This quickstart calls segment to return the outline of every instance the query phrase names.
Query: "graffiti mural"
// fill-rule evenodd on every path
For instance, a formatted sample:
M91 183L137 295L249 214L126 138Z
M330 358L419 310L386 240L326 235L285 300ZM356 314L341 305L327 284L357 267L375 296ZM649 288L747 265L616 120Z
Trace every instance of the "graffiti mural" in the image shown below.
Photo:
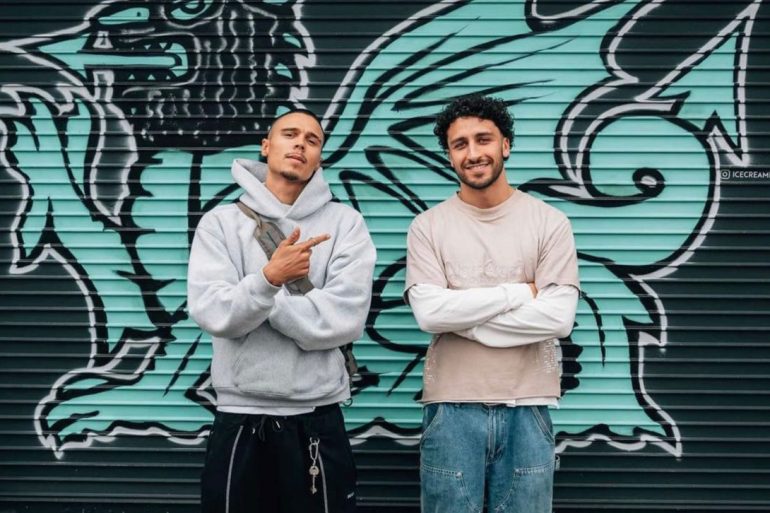
M210 429L214 397L209 385L210 340L186 315L186 261L193 231L201 214L240 195L228 172L233 157L257 154L270 119L291 106L319 106L329 138L324 151L324 172L337 198L363 213L379 251L375 292L366 332L354 349L362 365L345 419L355 444L379 437L408 448L419 439L421 373L428 342L402 300L406 231L413 217L452 194L458 184L431 131L434 117L447 102L462 95L487 94L504 98L516 120L509 175L517 187L557 206L572 219L584 288L573 335L563 341L562 406L553 412L559 452L602 443L622 452L650 449L678 459L688 451L678 423L647 384L647 359L664 355L669 341L669 317L657 285L693 259L719 216L723 180L753 166L747 105L750 52L762 0L714 3L679 0L510 1L454 0L419 5L357 51L328 94L311 76L332 61L308 15L312 1L172 0L145 2L110 0L94 4L71 26L0 43L0 171L14 191L8 276L32 275L53 262L75 286L87 317L88 358L62 371L38 399L32 420L39 444L62 461L70 450L110 443L120 436L161 436L171 445L200 446ZM672 34L688 23L697 27L671 44Z
M39 404L34 418L41 442L59 455L69 446L88 445L93 438L108 439L118 433L163 433L177 443L198 443L206 430L211 399L206 390L207 350L185 312L184 267L159 258L173 248L179 265L185 261L191 231L200 214L234 191L225 172L204 157L254 140L280 109L297 104L307 92L306 66L313 64L312 43L300 20L301 4L251 6L240 2L169 2L140 7L134 2L106 2L88 13L85 24L58 34L12 43L3 49L22 66L30 62L54 87L39 88L10 83L1 86L6 105L1 155L7 171L25 187L12 233L15 250L11 273L30 273L43 258L60 260L86 297L91 325L92 356L86 366L63 374ZM165 404L162 421L134 416L125 399L136 393L138 403ZM199 411L197 424L183 419L190 416L188 405ZM107 266L96 256L106 251L111 255ZM40 178L40 163L44 163L49 176ZM155 211L158 198L165 204L164 212Z
M506 37L486 38L499 6L471 2L446 15L439 32L430 23L408 33L419 37L420 47L407 37L400 38L380 52L360 78L341 117L348 122L342 132L361 135L330 139L328 164L342 183L338 193L367 215L379 248L392 248L393 234L376 230L382 224L403 233L412 217L446 196L421 190L448 191L456 182L429 129L438 108L460 94L494 94L507 99L515 116L518 136L512 154L513 176L521 189L553 201L571 217L576 233L584 290L575 332L563 345L566 354L563 405L553 414L563 448L602 439L630 451L650 442L679 457L681 442L676 424L644 389L644 356L647 346L666 346L666 313L647 280L671 274L700 245L718 208L720 168L741 161L745 115L741 108L743 70L726 68L721 80L715 79L720 101L711 100L713 115L704 119L690 94L700 75L719 68L725 58L742 64L759 2L733 2L722 20L711 22L715 31L648 72L634 66L634 34L674 15L690 15L674 2L596 2L583 12L607 8L602 19L575 20L572 11L546 17L539 14L537 2L529 3L528 17L505 25ZM403 282L404 256L396 251L393 262L380 275L368 336L386 348L415 356L404 369L382 386L378 404L404 400L394 392L420 364L426 346L394 325L413 322L398 297ZM661 238L655 248L629 252L623 239L650 232L650 218L659 215L662 207L676 214L677 233ZM644 138L642 149L616 153L612 150L626 137L639 137L646 132L656 136ZM688 164L662 154L672 137L688 155ZM613 395L600 404L612 407L598 418L583 406L597 401L604 389ZM603 23L604 38L581 38L587 23ZM687 184L688 204L675 205L681 184ZM400 200L397 205L372 199L382 195ZM335 145L361 149L357 152L336 150ZM565 63L565 53L583 56Z

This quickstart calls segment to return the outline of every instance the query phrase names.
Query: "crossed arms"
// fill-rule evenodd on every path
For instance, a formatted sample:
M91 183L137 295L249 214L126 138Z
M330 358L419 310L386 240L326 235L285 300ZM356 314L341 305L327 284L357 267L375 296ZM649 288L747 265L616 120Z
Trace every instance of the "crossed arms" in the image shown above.
M453 332L463 337L497 348L518 346L568 336L573 327L579 291L571 285L549 284L534 297L528 283L515 284L503 284L493 287L482 287L459 290L454 290L430 284L416 284L408 290L409 301L420 328L428 333L444 333Z
M363 331L371 297L372 276L376 252L362 220L335 247L326 265L326 282L303 296L291 296L269 281L263 270L241 277L215 220L204 217L199 226L192 246L188 275L188 305L190 314L203 330L217 337L235 339L245 336L267 321L271 327L292 339L304 350L324 350L346 344L358 338Z
M432 333L454 333L491 347L512 347L568 336L573 327L579 294L577 276L577 264L574 240L568 219L564 216L543 236L534 273L534 283L505 283L495 286L451 290L446 274L446 262L435 240L441 236L434 234L429 221L423 216L418 216L411 225L407 240L407 262L406 295L421 330Z

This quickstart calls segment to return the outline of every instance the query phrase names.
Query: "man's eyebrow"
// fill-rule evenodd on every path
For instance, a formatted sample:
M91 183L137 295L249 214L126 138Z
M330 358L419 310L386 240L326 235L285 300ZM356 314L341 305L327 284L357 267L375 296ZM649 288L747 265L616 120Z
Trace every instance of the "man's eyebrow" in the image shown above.
M289 127L280 128L281 132L297 132L301 130L297 127L293 127L289 126ZM310 130L306 131L308 132L309 136L312 136L322 141L322 137L317 132Z
M319 140L319 141L323 141L323 137L321 135L314 131L308 131L309 135Z

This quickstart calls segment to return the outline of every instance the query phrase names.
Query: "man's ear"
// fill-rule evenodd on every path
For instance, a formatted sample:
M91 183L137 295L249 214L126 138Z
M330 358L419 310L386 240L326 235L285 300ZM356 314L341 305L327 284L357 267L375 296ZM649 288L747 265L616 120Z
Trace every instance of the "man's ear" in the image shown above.
M510 142L508 138L503 138L503 146L502 150L503 158L506 159L510 156Z
M263 138L261 144L261 154L263 157L267 157L269 152L269 139L267 138Z

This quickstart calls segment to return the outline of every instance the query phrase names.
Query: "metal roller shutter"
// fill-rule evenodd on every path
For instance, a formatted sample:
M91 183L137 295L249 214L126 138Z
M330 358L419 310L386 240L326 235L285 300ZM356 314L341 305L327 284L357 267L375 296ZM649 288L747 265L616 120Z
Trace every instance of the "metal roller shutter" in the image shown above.
M430 2L186 0L122 1L4 0L0 12L0 511L188 512L197 510L198 478L212 415L208 382L210 341L185 314L185 277L189 242L201 213L237 196L228 168L235 156L255 156L269 120L287 106L302 104L324 117L328 134L324 172L338 198L363 212L378 249L375 293L366 333L354 346L362 371L345 414L359 468L359 503L362 511L417 511L419 498L418 453L422 359L428 342L402 300L406 230L413 216L453 193L457 183L432 133L433 116L448 100L464 94L491 94L506 99L516 120L514 147L506 168L514 184L562 209L571 218L579 251L583 289L575 330L563 343L563 401L553 415L561 461L555 488L556 511L769 511L770 343L770 166L768 110L769 7L760 0L475 0Z

